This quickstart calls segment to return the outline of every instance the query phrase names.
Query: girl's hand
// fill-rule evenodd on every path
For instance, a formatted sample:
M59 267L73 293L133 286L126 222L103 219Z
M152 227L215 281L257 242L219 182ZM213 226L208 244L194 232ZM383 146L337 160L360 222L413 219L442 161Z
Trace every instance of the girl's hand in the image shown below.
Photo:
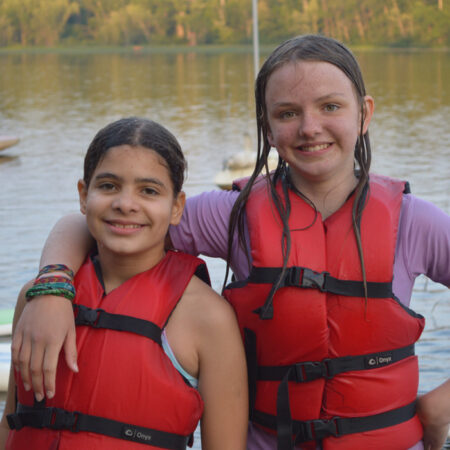
M12 343L12 362L21 375L23 382L35 391L37 400L43 399L45 391L48 398L52 398L55 391L56 370L60 351L63 346L67 364L70 369L77 372L77 357L74 319L71 301L64 298L53 296L42 296L33 298L29 303L25 302L25 292L33 283L29 283L21 291L18 302L26 303L22 314L14 332ZM93 244L93 240L88 231L84 216L78 213L65 216L56 223L45 244L40 263L41 267L50 264L65 264L75 272L78 270Z
M444 383L426 394L418 398L417 405L417 412L424 428L424 450L441 450L445 443L449 433L450 419L450 379Z
M71 302L65 298L53 296L43 296L34 298L26 304L15 328L12 343L12 362L16 370L20 372L25 387L32 388L38 401L42 400L45 395L49 398L54 397L56 372L60 350L64 348L66 363L71 370L78 373L77 362L76 337L73 311ZM26 285L22 290L19 296L19 302L25 302L25 292L30 285Z

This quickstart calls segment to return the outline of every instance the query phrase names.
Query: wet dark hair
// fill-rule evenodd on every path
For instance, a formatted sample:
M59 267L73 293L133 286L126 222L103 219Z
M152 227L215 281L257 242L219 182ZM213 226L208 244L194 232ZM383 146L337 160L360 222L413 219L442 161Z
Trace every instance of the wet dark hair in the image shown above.
M244 218L245 206L256 178L264 171L265 175L269 174L268 157L271 147L268 138L269 127L266 100L266 87L271 75L278 69L286 64L299 61L313 61L330 63L342 70L352 83L360 106L361 114L360 132L355 147L355 166L358 170L358 183L356 189L352 215L354 232L357 242L365 286L366 286L364 261L361 243L360 229L359 224L367 197L371 152L368 131L363 135L363 123L365 115L364 106L364 97L366 93L362 74L357 61L351 51L337 40L319 35L303 35L295 37L284 42L273 51L261 67L256 80L255 89L256 115L258 138L257 161L253 172L247 184L242 190L231 211L228 240L227 278L231 257L233 238L237 226L239 237L239 243L245 250L250 266L250 259L245 239L244 226ZM274 204L279 212L283 225L282 249L284 261L283 270L270 295L268 305L271 309L271 299L281 283L285 272L290 251L291 239L288 223L290 208L289 200L287 194L283 200L275 189L277 181L284 178L289 180L289 174L286 166L286 162L279 158L278 165L273 176L266 176L266 181L270 190ZM299 192L295 191L301 196L314 207L311 201Z
M167 166L172 183L175 197L180 192L183 184L185 171L188 166L181 149L180 145L174 135L161 125L153 121L147 119L136 117L128 117L113 122L103 128L96 134L87 151L84 162L84 181L87 187L88 187L95 169L112 147L127 145L134 147L140 146L153 150L160 156Z

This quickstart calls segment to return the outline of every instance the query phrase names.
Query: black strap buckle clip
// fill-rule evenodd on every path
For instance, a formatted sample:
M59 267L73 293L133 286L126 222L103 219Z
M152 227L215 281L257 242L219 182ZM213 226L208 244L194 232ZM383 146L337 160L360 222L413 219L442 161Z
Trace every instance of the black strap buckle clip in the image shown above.
M333 360L329 358L324 358L321 363L323 370L323 377L328 380L332 379L335 375L339 373L339 371L336 371L336 366L333 362Z
M86 325L94 327L94 328L98 326L98 322L100 315L105 310L101 309L93 309L89 308L84 305L74 305L74 309L78 312L75 319L77 325Z
M321 362L301 362L295 364L294 367L295 372L296 382L306 382L321 378L325 376L324 371L326 372L325 368Z
M293 267L288 268L286 273L281 287L297 287L301 286L301 282L300 282L303 269L302 267L293 266Z
M68 411L58 408L48 408L45 410L45 414L43 422L43 426L51 429L58 430L69 430L73 432L79 432L78 421L78 417L80 413L76 411Z
M321 292L325 292L325 283L328 272L316 272L308 268L302 268L302 275L301 280L300 287L305 288L318 288Z
M327 358L321 361L302 362L294 364L295 378L295 382L307 382L315 380L320 378L331 379L335 376L332 365L330 364L331 360Z
M15 413L7 415L7 419L8 425L11 430L15 430L14 429L18 431L22 429L24 425L21 419L19 414Z
M327 437L331 436L338 437L339 433L337 421L337 417L327 420L316 420L310 421L311 426L313 431L315 440L320 440Z

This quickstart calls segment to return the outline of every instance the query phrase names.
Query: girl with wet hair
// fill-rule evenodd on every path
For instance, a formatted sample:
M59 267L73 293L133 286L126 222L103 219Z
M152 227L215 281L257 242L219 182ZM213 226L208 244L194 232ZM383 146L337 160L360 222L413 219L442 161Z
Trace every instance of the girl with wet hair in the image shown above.
M61 354L56 376L57 392L44 398L35 397L18 373L10 382L7 403L0 433L1 447L9 449L46 449L55 448L78 449L99 448L112 449L151 448L184 449L191 443L194 431L201 419L201 438L204 449L245 449L248 399L244 352L235 317L230 306L204 282L209 282L205 263L194 256L164 249L169 226L180 222L186 195L181 191L186 163L179 144L169 131L153 121L132 117L113 122L98 132L88 149L84 164L84 178L78 182L80 207L97 248L82 265L73 281L71 270L61 264L43 267L36 281L21 294L16 313L16 322L26 298L30 301L44 294L57 295L72 301L77 332L76 348L79 368L74 374L65 363ZM12 431L7 433L6 420ZM16 403L14 393L15 385L17 389Z
M233 192L207 192L189 199L180 224L169 231L175 249L225 259L234 276L232 284L225 284L223 293L236 312L246 350L249 381L250 417L248 449L357 449L366 448L439 450L447 437L450 419L450 381L417 399L419 369L414 347L424 327L424 318L409 308L414 279L421 274L450 287L450 217L433 205L410 194L406 182L370 173L371 152L368 129L374 110L374 100L366 93L361 72L354 56L343 44L325 36L305 35L288 40L275 49L259 71L255 89L258 136L258 156L253 174L247 180L237 180ZM28 304L13 339L13 360L18 364L22 357L21 373L41 397L45 390L54 392L54 356L64 343L68 364L73 367L77 358L73 350L73 324L60 302L49 296ZM79 217L67 216L57 225L44 248L44 263L63 262L75 270L91 242ZM55 336L37 336L39 328L49 323L55 317L62 323ZM38 365L50 368L43 377L42 370L29 375L29 354L32 341ZM280 160L274 173L268 173L268 154L275 149ZM78 256L59 246L62 242L71 249L84 248Z

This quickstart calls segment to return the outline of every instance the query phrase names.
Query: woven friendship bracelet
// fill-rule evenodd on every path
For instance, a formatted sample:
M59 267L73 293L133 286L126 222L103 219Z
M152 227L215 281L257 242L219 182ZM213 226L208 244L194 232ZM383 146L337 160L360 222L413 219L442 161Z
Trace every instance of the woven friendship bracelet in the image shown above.
M28 301L37 296L47 295L51 295L60 296L72 300L74 299L76 293L75 288L72 283L68 282L51 282L47 283L39 283L34 285L29 289L27 291L25 295L27 300Z
M69 268L65 265L61 264L51 264L53 265L48 265L43 267L39 272L36 278L40 278L43 274L54 272L61 272L67 274L72 280L74 277L74 272Z
M53 283L67 283L73 285L72 280L66 277L62 276L48 276L44 277L36 278L33 284L36 285L40 284Z
M38 292L34 292L31 287L30 289L26 294L27 301L29 301L38 296L49 295L60 296L72 301L74 297L73 293L70 292L65 289L55 289L57 288L44 290Z
M55 288L60 289L65 289L69 291L74 291L74 287L73 284L69 283L61 282L53 282L51 283L41 283L31 286L33 287L35 291L51 289Z

